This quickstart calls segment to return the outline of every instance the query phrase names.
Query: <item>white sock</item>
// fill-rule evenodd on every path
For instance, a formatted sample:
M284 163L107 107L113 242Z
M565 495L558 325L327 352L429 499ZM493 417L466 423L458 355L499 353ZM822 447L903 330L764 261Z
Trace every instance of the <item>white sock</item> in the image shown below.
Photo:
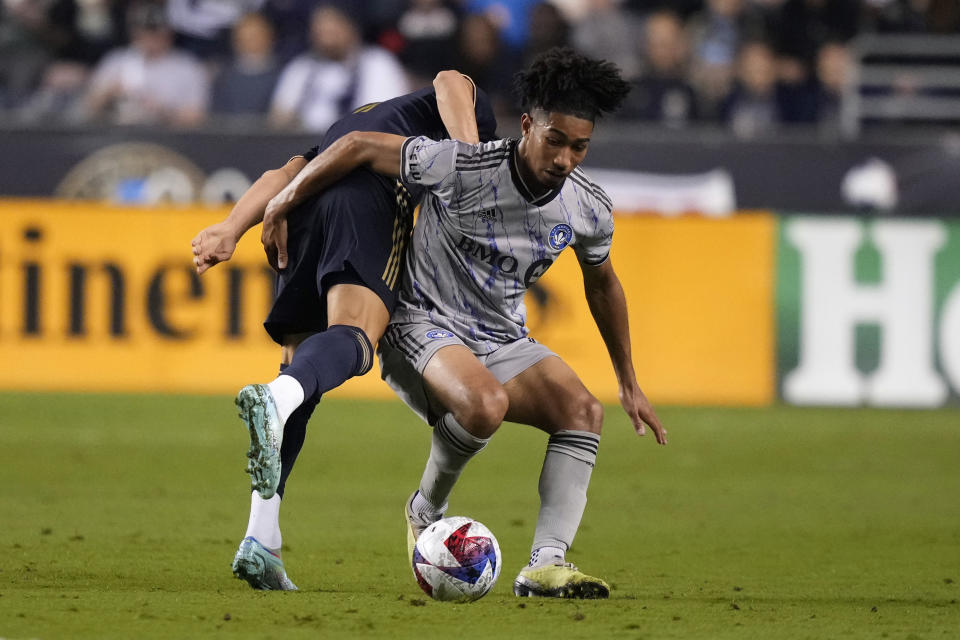
M565 564L565 549L558 547L544 546L532 551L529 563L529 566L535 568L543 566L561 564Z
M263 500L255 490L251 495L251 506L248 527L244 537L253 537L265 547L279 555L282 544L282 538L279 523L279 511L281 499L277 493L268 500Z
M278 411L281 423L285 424L291 413L304 402L304 391L301 385L296 379L291 376L281 374L274 380L267 385L272 395Z

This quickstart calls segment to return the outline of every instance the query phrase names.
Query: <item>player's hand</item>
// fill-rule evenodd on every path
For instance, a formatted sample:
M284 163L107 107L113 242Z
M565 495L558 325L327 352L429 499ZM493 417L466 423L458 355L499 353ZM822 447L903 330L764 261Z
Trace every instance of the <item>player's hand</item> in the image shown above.
M283 190L268 202L264 215L261 240L269 263L276 271L286 268L288 262L287 245L287 213L292 206L292 192Z
M647 425L655 435L657 443L663 445L667 444L666 436L667 432L661 423L652 406L638 385L632 384L621 388L619 393L621 404L633 423L634 429L639 436L645 435Z
M237 242L234 232L223 221L210 226L199 232L192 242L193 261L198 274L202 274L206 270L220 262L230 260L235 250Z

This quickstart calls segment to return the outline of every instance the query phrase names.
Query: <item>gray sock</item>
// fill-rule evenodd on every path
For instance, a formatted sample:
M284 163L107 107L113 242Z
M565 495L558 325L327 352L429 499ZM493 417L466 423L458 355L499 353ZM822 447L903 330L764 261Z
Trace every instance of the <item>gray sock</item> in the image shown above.
M469 460L486 446L489 440L475 437L467 431L449 413L442 416L434 427L430 454L420 484L420 494L433 509L436 514L446 512L448 497L459 476Z
M541 504L532 548L533 552L543 547L556 547L566 550L572 543L580 523L587 501L586 493L596 458L600 438L599 434L583 431L565 430L554 433L549 439L539 483L539 491Z

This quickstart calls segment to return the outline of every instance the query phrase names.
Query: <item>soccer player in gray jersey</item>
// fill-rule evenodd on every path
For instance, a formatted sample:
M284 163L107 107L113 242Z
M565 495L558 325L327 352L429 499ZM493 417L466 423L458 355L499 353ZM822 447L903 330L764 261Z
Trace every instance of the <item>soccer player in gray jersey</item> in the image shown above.
M567 48L543 53L527 71L518 74L516 84L525 112L521 117L522 138L476 145L364 132L348 134L315 159L330 182L360 163L428 189L407 257L407 269L399 302L379 347L383 376L401 398L434 427L431 451L419 486L406 505L409 553L419 533L445 513L450 492L467 462L483 448L504 420L532 425L549 434L539 485L541 503L529 564L521 570L514 583L515 594L523 596L602 598L610 595L606 581L585 574L564 559L585 510L587 489L597 455L604 408L562 359L526 334L523 295L568 245L574 249L580 262L588 305L607 347L618 380L620 401L640 436L649 425L659 444L666 444L666 432L638 384L633 367L625 297L609 257L613 228L610 200L580 169L598 116L618 107L629 88L612 64L588 59Z

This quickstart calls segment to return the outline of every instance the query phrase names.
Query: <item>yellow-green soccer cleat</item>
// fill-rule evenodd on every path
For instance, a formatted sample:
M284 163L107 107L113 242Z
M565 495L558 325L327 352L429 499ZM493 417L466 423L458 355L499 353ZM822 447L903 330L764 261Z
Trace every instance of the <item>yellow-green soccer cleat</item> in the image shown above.
M243 387L238 394L235 401L239 416L247 426L250 437L250 446L247 456L249 460L246 471L251 477L252 488L264 499L270 499L276 492L279 483L281 467L280 452L283 432L275 402L267 385L256 384Z
M410 565L412 566L414 551L418 538L423 532L433 521L426 522L412 511L412 505L418 491L415 491L406 502L404 510L404 516L407 527L407 540L408 560ZM437 520L442 519L442 515L436 518Z
M408 560L412 567L412 562L415 546L420 534L425 530L426 526L419 523L412 511L411 507L413 500L417 494L416 490L406 502L404 510L404 515L407 527L407 540Z
M288 591L297 590L296 586L287 576L282 561L278 556L262 545L254 537L246 537L240 545L232 564L233 576L246 581L253 588L259 590L279 590Z
M414 517L411 510L411 504L413 499L416 495L415 491L406 502L404 510L404 515L407 531L407 542L408 560L411 565L417 539L424 528L418 527L414 522Z
M514 583L514 595L525 597L541 597L587 599L601 599L609 597L609 586L604 580L584 574L577 567L570 563L554 565L548 565L535 568L527 567L521 570Z

